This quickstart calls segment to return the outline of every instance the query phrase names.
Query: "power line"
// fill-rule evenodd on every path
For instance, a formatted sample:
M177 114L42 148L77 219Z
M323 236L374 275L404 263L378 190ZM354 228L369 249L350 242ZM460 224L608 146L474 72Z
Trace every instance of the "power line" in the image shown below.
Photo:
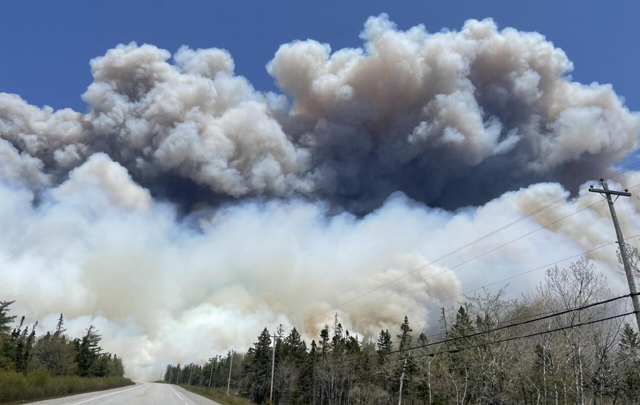
M617 301L632 296L632 294L625 294L625 295L613 297L608 299L591 303L576 307L560 310L548 315L540 316L534 319L501 326L467 335L458 336L438 341L415 346L407 348L394 350L386 353L377 353L366 356L368 358L375 358L408 352L433 346L445 344L462 340L466 340L493 333L503 330L507 330L529 324L571 313L576 312ZM605 321L633 314L635 312L630 312L622 315L618 315L596 320L583 322L554 329L517 337L512 337L500 340L484 343L484 345L502 343L513 340L522 339L573 328ZM356 361L357 359L338 360L338 364L346 362ZM292 362L291 365L302 365L307 364L307 362ZM473 347L467 347L460 349L454 349L451 353L468 349ZM475 347L482 346L477 344Z
M475 345L467 346L461 348L445 350L433 353L428 353L411 358L414 359L424 357L434 357L441 354L453 354L472 349L523 339L526 339L542 335L549 334L565 330L607 321L635 314L633 311L622 314L616 315L591 321L587 321L550 330L533 333L521 336L510 337L498 340L479 343ZM388 354L376 354L368 357L376 357L389 355L395 353L390 353ZM433 343L436 344L440 344L445 343L445 341ZM394 361L403 360L403 358L399 358ZM347 362L353 361L350 358Z
M583 322L558 328L551 330L544 331L533 333L526 335L506 338L495 341L487 342L471 346L441 352L432 354L427 354L432 356L437 354L448 353L455 353L474 348L477 348L489 345L503 343L515 340L524 339L565 330L598 323L635 314L634 311L595 320ZM630 295L626 295L625 298ZM444 343L443 341L438 343Z
M578 307L563 310L557 313L540 317L533 319L520 322L513 324L497 327L489 330L478 332L468 335L451 338L438 342L428 343L410 348L397 350L389 352L388 354L401 353L435 345L457 341L463 339L468 339L502 330L524 325L543 320L552 318L569 313L579 311L597 306L602 305L622 299L630 297L631 293L626 295L614 297L606 300L596 302Z
M430 280L440 275L453 270L466 264L496 251L512 243L516 242L529 236L532 234L556 224L561 221L567 218L577 214L598 204L605 202L605 200L599 201L584 207L572 213L558 219L550 223L525 234L517 238L496 247L490 250L473 257L461 263L426 278L422 278L413 283L412 283L405 287L360 306L348 311L342 311L342 315L349 314L378 302L384 299L397 294L423 282L425 283ZM631 189L640 186L640 184L637 184L628 188ZM539 270L538 268L531 271ZM591 251L587 251L584 253L588 253ZM599 247L604 247L605 245Z
M603 180L609 179L625 172L635 167L640 166L640 162L636 162L623 168L620 170L606 176L601 179L605 179Z
M420 266L412 270L405 274L375 288L365 293L350 299L329 310L318 315L316 317L332 312L341 307L368 295L378 290L394 283L424 268L428 267L467 248L488 238L503 230L508 228L538 213L543 211L565 199L565 197L560 198L555 200L542 207L527 214L499 228L495 229L489 233L484 235L483 236L457 248L437 258L430 262Z
M395 278L364 293L341 303L329 310L314 316L309 319L311 321L333 311L337 310L346 305L394 283L400 280L455 254L516 224L549 208L566 198L563 196L511 222L484 235L477 239L457 248L450 252L412 270L399 277ZM621 174L635 167L640 166L640 162L636 162L604 177L608 179ZM600 201L551 223L542 228L538 229L539 230L552 225L563 219L602 202ZM386 296L350 311L343 311L343 314L347 314L376 302L387 297ZM412 284L409 287L420 282L425 282L430 279L451 269L449 269ZM406 289L404 288L387 296L393 295ZM527 234L511 242L514 242L529 235ZM467 261L456 266L457 267L467 263ZM484 256L481 255L468 261ZM484 254L488 254L493 251L489 251ZM504 246L499 246L496 250ZM637 187L638 185L629 188Z
M475 256L467 260L452 267L430 276L426 278L421 279L402 288L368 303L360 306L348 311L343 311L342 315L349 314L373 304L391 296L398 294L414 286L432 279L440 275L453 270L466 264L496 251L510 244L518 241L532 234L549 227L563 220L602 202L605 201L598 201L579 210L571 214L567 215L544 226L538 228L519 237L490 250Z
M551 318L569 313L584 310L596 306L605 304L622 299L630 297L631 293L625 295L616 297L582 306L561 311L555 314L541 317L534 319L479 332L473 334L451 338L436 342L428 343L404 349L400 349L384 353L371 354L366 358L378 358L395 354L408 352L419 349L448 343L465 339L469 339L501 330L508 329ZM472 348L501 343L521 339L528 338L591 324L602 322L613 319L634 314L634 312L630 312L621 315L617 315L606 318L574 324L550 330L534 333L527 335L507 338L478 345L449 350L427 355L432 355L446 353L454 353ZM356 359L341 360L339 363L356 361Z
M610 242L591 249L587 250L575 255L569 256L551 263L532 269L523 272L473 289L457 295L451 296L447 298L422 306L413 309L402 313L399 313L383 319L380 321L384 322L397 317L403 315L419 310L428 308L447 301L464 296L476 291L517 278L530 273L546 269L565 261L580 257L592 252L608 246L616 244L616 242ZM629 240L640 237L640 234L638 234L624 239Z

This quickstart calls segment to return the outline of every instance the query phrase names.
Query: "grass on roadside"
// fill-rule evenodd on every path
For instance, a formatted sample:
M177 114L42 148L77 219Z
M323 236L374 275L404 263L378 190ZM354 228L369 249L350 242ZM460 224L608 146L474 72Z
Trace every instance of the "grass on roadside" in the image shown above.
M221 404L226 405L256 405L249 400L245 398L226 394L226 390L219 388L211 388L195 386L183 385L179 385L184 389L189 391L200 395L213 400Z
M107 377L85 378L77 376L51 377L46 369L39 369L31 373L26 374L7 371L0 371L0 404L17 403L21 401L40 400L69 395L103 390L121 387L134 384L130 379L119 377Z

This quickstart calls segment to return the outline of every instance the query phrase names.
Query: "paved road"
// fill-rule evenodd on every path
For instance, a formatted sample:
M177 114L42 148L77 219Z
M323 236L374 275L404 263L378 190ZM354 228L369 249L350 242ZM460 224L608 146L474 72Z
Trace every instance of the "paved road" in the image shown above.
M57 399L35 402L31 404L46 405L78 405L82 404L91 405L189 405L219 405L218 403L189 392L177 386L173 385L149 383L139 383L134 386L71 396Z

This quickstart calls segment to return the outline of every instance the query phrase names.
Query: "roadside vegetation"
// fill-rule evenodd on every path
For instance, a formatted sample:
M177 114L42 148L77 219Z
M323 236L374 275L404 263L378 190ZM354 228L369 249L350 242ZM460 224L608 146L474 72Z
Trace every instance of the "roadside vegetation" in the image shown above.
M24 316L16 327L11 327L17 317L8 314L12 302L0 301L0 404L41 399L120 387L135 384L124 376L124 367L121 359L115 355L105 353L99 345L101 337L92 325L81 338L73 339L66 335L64 325L64 318L61 314L55 331L36 337L36 325L26 325Z
M223 405L256 405L248 399L239 396L233 395L227 395L225 389L221 388L211 388L199 386L179 385L184 389L197 394L213 400Z
M629 315L629 296L613 296L603 275L585 258L563 269L555 267L548 270L545 279L520 299L507 299L504 288L495 292L486 290L467 296L461 304L444 309L431 306L434 312L444 311L439 324L417 328L426 321L418 318L413 325L405 314L398 314L403 321L397 330L382 329L377 336L360 336L343 328L338 314L333 325L322 328L317 339L307 344L295 328L288 333L281 327L276 330L273 399L277 405L396 405L400 399L404 405L444 404L536 404L540 405L577 404L637 404L640 393L640 339ZM258 404L269 403L272 376L273 334L265 328L249 351L214 357L206 364L168 365L164 381L181 384L196 393L212 393L208 396L223 404L246 404L250 402L228 402L243 397ZM232 395L225 396L230 370Z

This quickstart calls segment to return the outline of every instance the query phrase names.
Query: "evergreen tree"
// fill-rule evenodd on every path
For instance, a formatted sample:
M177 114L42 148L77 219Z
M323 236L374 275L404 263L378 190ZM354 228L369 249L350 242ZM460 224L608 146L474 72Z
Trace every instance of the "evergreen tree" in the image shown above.
M62 313L61 312L56 328L55 335L58 336L63 335L66 330L64 327L64 317Z
M328 325L324 325L326 326L321 330L320 335L320 339L319 344L321 348L322 358L324 359L329 350L328 344L329 340L329 329Z
M16 316L9 316L9 307L16 301L0 301L0 338L4 337L8 338L12 329L10 324L15 320Z
M401 332L397 337L399 341L399 349L402 350L411 347L412 338L411 334L412 330L409 324L408 318L405 314L404 321L400 326Z
M11 341L11 333L12 329L11 325L17 317L8 315L10 307L15 301L0 301L0 370L5 369L13 369L15 366L13 360L13 347Z
M58 330L53 334L48 332L37 340L33 350L33 367L43 367L47 368L52 376L64 376L72 374L75 368L74 353L72 345L64 334L58 334Z
M92 324L85 334L80 340L76 339L75 342L77 369L78 376L84 377L95 376L97 371L99 358L102 350L99 344L101 337L94 328Z
M455 323L451 326L450 336L454 338L468 336L474 333L475 329L470 317L466 309L462 306L460 306L456 314L456 319Z
M253 349L250 354L248 352L248 358L250 355L250 361L249 370L250 375L249 382L249 390L252 400L257 403L262 403L267 396L269 385L269 378L271 371L271 355L272 357L271 337L267 328L265 328L258 337L258 341L254 345Z
M388 330L381 330L377 342L377 352L380 356L381 361L383 361L383 357L392 352L393 346L391 335Z
M295 327L294 327L289 334L284 340L283 346L285 355L286 358L295 362L300 362L305 359L307 352L307 348L306 343L302 340L301 336Z
M332 339L331 346L333 354L336 355L341 354L344 349L344 345L343 328L341 324L336 322L334 329L334 333Z
M620 383L621 390L626 397L631 398L637 398L640 394L640 338L637 332L627 323L624 324L619 343L619 363L622 367L623 373L622 379Z
M25 317L23 316L18 327L13 330L10 341L12 346L13 362L16 372L22 372L26 371L28 363L31 357L31 353L35 339L35 329L37 325L37 321L34 325L30 333L28 325L23 328Z

